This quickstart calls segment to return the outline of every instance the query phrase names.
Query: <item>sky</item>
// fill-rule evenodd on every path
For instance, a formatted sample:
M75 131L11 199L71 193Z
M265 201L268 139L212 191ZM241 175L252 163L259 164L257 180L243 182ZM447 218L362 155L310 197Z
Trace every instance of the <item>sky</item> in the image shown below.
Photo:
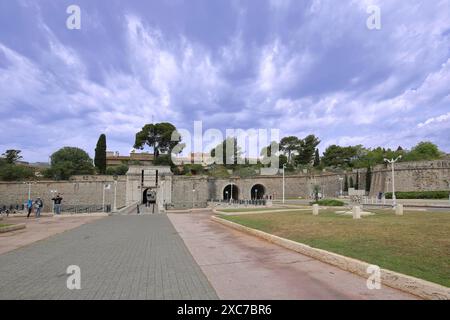
M294 135L302 137L315 133L321 140L320 151L332 144L410 148L421 141L433 141L444 151L450 152L450 0L369 1L359 0L168 0L164 1L110 0L0 0L0 150L20 149L26 161L47 161L53 152L64 146L81 147L93 156L99 134L106 133L108 150L127 154L133 146L135 134L148 122L171 122L179 128L192 130L194 121L203 121L203 129L280 129L280 136ZM71 14L65 11L72 4L81 9L81 29L68 29L66 23ZM367 9L375 4L380 10L380 29L368 28L367 21L373 13Z

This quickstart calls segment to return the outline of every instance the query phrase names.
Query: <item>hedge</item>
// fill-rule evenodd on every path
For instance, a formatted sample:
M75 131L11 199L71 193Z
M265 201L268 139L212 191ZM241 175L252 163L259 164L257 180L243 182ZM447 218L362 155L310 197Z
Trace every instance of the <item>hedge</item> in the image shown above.
M323 199L325 200L320 200L316 202L312 202L310 203L311 205L315 204L319 204L321 206L344 206L344 202L338 200L328 199Z
M450 191L420 191L416 192L396 192L396 198L399 199L448 199ZM386 199L392 199L392 193L390 192L385 194Z

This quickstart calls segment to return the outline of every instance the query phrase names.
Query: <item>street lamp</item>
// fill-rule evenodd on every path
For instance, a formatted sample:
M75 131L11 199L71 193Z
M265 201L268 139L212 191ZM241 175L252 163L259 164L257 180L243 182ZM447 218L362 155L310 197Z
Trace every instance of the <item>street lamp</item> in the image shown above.
M117 192L118 176L116 175L113 176L114 182L114 197L113 208L113 212L116 212L117 210Z
M197 190L194 189L192 190L193 194L193 195L192 199L193 209L195 208L195 191Z
M226 200L229 200L228 193L230 192L226 191L225 192L226 196Z
M343 194L343 188L342 184L344 179L343 177L339 177L340 185L340 194L341 198Z
M287 164L285 164L287 163L283 164L283 174L282 189L283 205L285 202L285 169Z
M393 207L396 207L396 203L395 188L395 177L394 168L394 164L402 158L402 156L401 155L396 158L397 159L392 159L390 160L385 158L384 161L390 164L391 164L392 172L392 193Z

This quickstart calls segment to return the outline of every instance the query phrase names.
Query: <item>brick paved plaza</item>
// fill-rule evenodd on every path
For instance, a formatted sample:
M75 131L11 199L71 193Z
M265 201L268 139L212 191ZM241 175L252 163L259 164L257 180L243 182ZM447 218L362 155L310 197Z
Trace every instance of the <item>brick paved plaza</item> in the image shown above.
M0 255L0 299L216 299L216 293L194 260L172 225L166 215L148 215L134 216L117 216L105 218ZM69 265L78 265L81 269L81 290L69 290L66 285L67 277L66 270Z

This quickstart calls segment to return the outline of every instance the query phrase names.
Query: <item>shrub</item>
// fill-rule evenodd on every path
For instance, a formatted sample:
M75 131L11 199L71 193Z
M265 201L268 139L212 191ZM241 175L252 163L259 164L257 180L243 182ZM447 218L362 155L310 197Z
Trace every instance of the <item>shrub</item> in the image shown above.
M338 200L330 199L324 199L316 202L312 202L310 203L311 205L315 204L319 204L321 206L344 206L344 202Z
M34 177L35 176L34 171L33 169L28 167L19 165L11 164L3 164L1 165L0 166L0 180L7 181L18 181L23 180Z
M108 167L106 170L106 174L109 175L117 175L119 176L126 175L126 174L128 170L128 166L124 164L121 165L113 167Z
M419 191L415 192L396 192L396 198L399 199L448 199L450 191ZM392 199L392 194L393 193L389 192L385 194L386 199Z

